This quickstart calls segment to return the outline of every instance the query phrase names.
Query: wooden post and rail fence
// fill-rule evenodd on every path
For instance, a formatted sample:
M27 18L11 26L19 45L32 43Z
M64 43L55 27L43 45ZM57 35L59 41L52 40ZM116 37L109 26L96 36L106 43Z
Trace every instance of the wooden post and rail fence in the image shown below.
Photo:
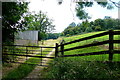
M55 47L51 47L39 46L32 46L18 45L3 45L2 48L3 50L2 51L3 55L2 53L3 58L5 58L5 56L14 56L12 57L16 56L17 58L17 56L23 58L21 57L25 57L24 61L22 58L23 61L22 62L14 59L11 60L13 61L9 60L9 62L7 61L9 63L16 63L27 64L34 65L45 66L47 66L42 64L43 60L41 59L45 58L54 59L54 57L49 57L45 56L48 54L43 54L43 52L53 52L51 51L46 51L45 49L45 51L42 49L46 48L50 48L55 49ZM29 63L25 62L30 58L33 57L37 59L38 58L40 58L40 62L41 64L36 63L36 64ZM15 49L12 47L17 47ZM36 49L37 47L37 51Z
M60 57L68 57L81 56L85 56L98 55L105 54L109 54L109 61L112 61L113 59L113 55L116 54L120 54L120 50L115 50L114 47L114 43L120 44L120 40L114 40L114 35L119 35L120 37L120 31L115 31L111 30L107 31L106 31L102 33L101 33L86 37L79 39L69 42L65 43L65 42L63 39L59 45L57 42L55 47L48 47L36 46L32 46L16 45L3 45L3 47L7 46L12 47L10 46L17 47L25 47L24 51L23 49L22 52L16 51L11 52L14 54L5 54L9 52L10 51L3 51L4 54L2 55L8 55L17 56L21 56L26 57L27 60L27 57L31 57L42 58L50 58L52 59ZM95 46L102 45L105 44L109 44L109 49L104 51L92 52L88 53L76 54L64 55L64 52L78 49L90 47ZM106 35L109 35L109 39L107 40L95 43L87 44L80 46L76 46L71 48L65 49L64 47L67 45L78 42L91 39L98 37L101 37ZM45 52L41 49L44 48L51 48L55 49L55 57L49 57L43 56L42 52ZM32 54L33 54L33 51L38 51L38 52L42 54L38 56L39 55L35 56L37 55L29 55L28 53L30 53L27 51L32 51ZM40 48L40 50L28 50L28 47L35 48ZM18 53L25 53L23 54L16 54ZM60 52L61 54L61 55L59 54ZM49 50L48 52L50 52ZM41 60L42 62L42 59Z
M56 49L55 53L55 57L68 57L81 56L85 56L96 55L105 54L109 54L109 61L112 61L113 59L113 54L120 54L120 50L114 50L114 43L118 43L117 44L119 43L120 45L120 40L114 40L114 35L120 35L120 31L115 31L111 30L101 33L90 36L76 40L69 42L60 44L59 46L57 42L56 44L55 51ZM64 55L64 52L67 51L78 49L90 47L94 46L103 45L104 44L109 44L109 50L96 52L86 53L80 54L76 54ZM107 40L95 43L87 44L82 46L78 46L67 49L64 49L64 46L67 45L78 42L91 39L93 38L105 36L105 35L109 35L109 40ZM58 56L59 52L61 53L61 56ZM58 50L59 48L60 46L60 50Z

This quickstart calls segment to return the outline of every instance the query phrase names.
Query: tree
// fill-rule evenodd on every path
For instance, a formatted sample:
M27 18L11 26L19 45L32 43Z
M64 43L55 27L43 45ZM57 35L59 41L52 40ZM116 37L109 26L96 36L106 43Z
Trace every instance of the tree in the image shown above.
M24 14L28 11L27 10L28 3L24 2L20 1L22 2L2 2L2 44L13 44L14 42L14 35L15 31L17 33L18 30L22 30L23 29L23 25L22 27L24 20L23 22L23 18ZM8 62L6 61L11 60L17 57L14 56L6 55L2 60L4 62ZM15 48L16 47L9 47L8 51L6 52L10 54L12 53L10 52L9 51L10 48L11 50ZM3 48L4 51L5 50L7 49L4 49L5 45Z
M61 34L63 36L69 36L79 34L91 32L98 31L102 31L111 29L118 30L120 29L120 20L118 19L109 18L105 19L97 19L94 21L88 22L87 20L82 22L83 23L78 23L77 26L73 27L72 26L68 26Z
M120 19L116 19L113 21L115 21L114 25L114 29L120 30Z
M75 2L77 3L76 10L76 15L80 20L84 20L82 24L80 26L82 30L82 32L89 32L93 31L93 27L95 31L96 29L98 31L99 30L103 30L102 26L103 28L105 26L104 23L105 25L104 20L99 19L95 21L98 23L92 24L92 27L91 25L88 21L88 19L92 19L91 18L87 12L85 10L86 7L92 7L93 6L95 2L102 7L109 9L112 9L113 7L109 2L108 4L107 0L104 0L104 2L101 2L97 0L95 0L92 2L85 1L81 2ZM97 26L94 26L95 25Z
M76 26L75 22L72 22L72 23L68 25L74 27Z
M48 33L47 36L46 40L47 39L57 39L60 35L60 33Z
M96 19L94 22L94 26L97 26L97 29L99 26L99 30L104 30L105 28L105 21L101 19Z
M16 32L24 27L21 25L23 24L22 15L23 17L25 12L26 14L27 10L28 3L24 2L2 2L2 33L3 35L2 40L4 45L7 41L7 43L11 43L12 42L13 44L14 40L14 32Z
M108 19L104 19L105 21L105 28L108 29L113 29L114 23L114 19L110 18Z
M110 19L112 17L108 16L105 16L104 19Z
M47 15L46 15L40 11L38 14L34 13L28 13L25 17L25 23L29 23L25 25L27 28L27 30L38 30L39 32L39 40L47 38L46 37L46 33L51 32L53 31L55 26L52 24L53 20L48 18Z
M90 16L87 15L89 14L85 12L84 7L91 7L93 4L93 2L78 2L77 4L76 11L77 13L76 14L79 18L81 20L86 19L90 19Z
M93 6L95 2L102 7L109 9L113 9L113 5L114 4L116 7L120 7L120 4L115 2L111 0L107 1L109 0L92 0L92 3L90 0L90 2L87 0L78 0L80 1L75 0L77 1L73 0L73 2L76 2L76 13L77 11L76 15L80 18L78 19L82 20L86 19L84 20L89 19L91 18L85 10L86 7L92 7ZM63 1L64 0L58 0L58 4L61 5ZM113 4L112 4L108 2L112 2ZM72 2L72 1L71 0L71 2Z
M105 23L105 28L108 29L120 29L120 19L116 19L111 18L107 19L104 19Z
M76 15L80 18L78 19L82 20L86 19L84 20L89 19L91 18L85 10L86 7L92 7L96 1L97 3L97 4L105 8L106 7L108 9L112 9L114 7L112 5L108 3L107 0L103 0L107 2L101 2L100 2L96 0L92 2L86 2L88 1L84 2L77 2L76 11L77 12Z

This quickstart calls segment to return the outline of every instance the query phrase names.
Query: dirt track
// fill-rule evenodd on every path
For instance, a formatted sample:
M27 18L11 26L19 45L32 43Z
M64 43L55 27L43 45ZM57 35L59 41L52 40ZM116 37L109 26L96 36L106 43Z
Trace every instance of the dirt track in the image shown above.
M25 79L33 79L34 78L34 79L39 79L40 75L42 74L40 72L44 68L44 66L36 66L35 69L26 77L24 79L21 80L25 80ZM44 63L42 63L42 65L47 65L47 62L50 60L48 58L45 58L43 59ZM50 57L54 53L55 50L54 49L52 50L53 51L46 55L47 57ZM41 64L41 63L40 64Z

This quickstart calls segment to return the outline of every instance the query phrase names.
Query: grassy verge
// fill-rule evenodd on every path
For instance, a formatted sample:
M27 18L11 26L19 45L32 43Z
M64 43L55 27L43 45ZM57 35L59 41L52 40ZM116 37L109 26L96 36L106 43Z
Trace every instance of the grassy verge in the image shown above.
M108 54L104 54L102 55L87 56L79 57L73 57L63 58L59 58L54 60L54 64L53 62L49 67L44 69L43 72L42 78L57 79L67 79L71 80L80 79L101 79L99 80L106 79L120 79L120 62L114 62L108 63L104 61L108 61ZM106 46L109 44L105 44L107 45L97 46L86 48L80 49L68 51L64 53L65 55L74 54L78 54L92 52L103 51L108 49L105 48L101 46ZM84 41L72 44L65 46L65 50L66 49L77 46L88 44L92 43L94 40L101 41L108 40L109 37L107 36L102 36L104 37L99 37L97 38ZM102 32L93 32L95 33L91 33L80 35L69 37L64 38L65 41L67 42L71 41L85 37L100 33ZM113 59L113 61L119 61L120 54L114 54ZM114 39L118 40L120 36L116 35L115 37L114 35ZM117 44L115 44L115 47L119 45ZM98 61L102 61L103 62L98 62Z
M80 54L93 52L104 51L109 49L106 47L109 47L108 44L103 44L105 45L96 46L85 48L73 50L64 52L64 55L76 54ZM80 46L93 43L95 41L99 41L97 42L108 40L109 38L109 36L107 35L104 36L95 38L79 42L71 44L65 46L65 49L72 48L73 47ZM82 59L89 61L108 61L109 54L108 56L108 54L105 54L101 55L94 55L90 56L76 57L72 58L75 59L73 58ZM78 35L70 37L67 37L63 39L67 42L68 42L76 40L81 38L90 36L96 34L103 32L104 31L99 31L101 32L85 33L87 34ZM114 61L120 61L119 59L120 55L120 54L114 54L113 62ZM115 35L114 38L116 40L120 40L120 35L118 36L119 35ZM114 44L114 47L120 48L120 44Z
M18 66L19 67L11 71L5 76L4 75L3 80L6 79L21 79L28 75L35 67L36 65L22 64L21 64ZM28 60L23 63L28 63L35 64L40 62L40 58L29 58ZM38 54L35 56L39 55L41 54Z
M42 78L57 79L61 80L62 79L67 79L71 80L75 79L73 80L78 79L115 79L113 80L118 79L116 80L120 79L120 63L100 63L92 61L93 62L87 62L83 60L77 60L65 59L61 58L63 59L58 58L60 59L56 59L53 64L52 64L48 67L50 68L44 69L44 72L48 72L44 74L43 73Z
M19 80L27 76L36 66L36 65L20 64L18 67L11 71L6 75L3 77L3 80L10 79L15 79ZM35 63L39 64L40 62L40 58L30 58L26 61L24 62L26 63L37 64ZM46 49L42 51L52 51L52 48L48 48ZM42 54L45 56L50 52L43 52ZM39 56L41 54L36 54L36 56Z

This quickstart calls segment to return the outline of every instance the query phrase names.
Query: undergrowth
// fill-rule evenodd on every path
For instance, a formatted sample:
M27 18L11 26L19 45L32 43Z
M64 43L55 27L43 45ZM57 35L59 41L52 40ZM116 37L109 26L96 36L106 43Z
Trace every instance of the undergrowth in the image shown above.
M65 59L61 58L59 58L55 60L54 63L52 63L49 67L49 68L43 70L48 72L45 74L43 74L43 78L55 79L59 79L59 80L63 79L67 80L65 79L69 80L82 79L115 79L113 80L117 79L116 80L120 79L120 63L114 62L116 63L98 62L94 61L88 62L84 60L80 60L64 58Z
M28 64L20 64L20 66L17 66L19 67L11 71L6 75L3 77L3 80L7 80L11 79L14 80L12 79L19 80L25 77L33 70L35 70L33 69L37 66L35 65L31 65L34 64L39 64L40 63L40 59L42 58L29 58L28 60L23 63L30 63ZM50 51L53 49L51 48L47 48L49 49L45 49L44 51ZM43 52L44 56L48 54L48 52ZM38 56L40 56L40 54L35 55Z
M119 80L120 78L120 62L117 61L119 61L120 54L114 54L113 59L114 62L108 62L109 55L108 54L104 54L102 55L94 55L90 56L76 57L60 58L55 59L53 63L47 68L46 67L43 71L44 75L43 73L41 77L42 78L56 79L60 80L62 79L66 80L87 79L100 79L100 80L104 79ZM101 51L107 50L109 49L104 49L104 46L108 46L108 44L100 46L95 46L86 48L78 49L64 52L64 55L78 54L85 53ZM92 43L94 40L101 41L108 40L109 37L107 36L102 36L104 37L99 37L97 38L84 41L75 43L65 46L65 49L68 49L77 46L79 46ZM78 35L70 37L64 37L65 42L69 42L72 41L85 37L90 36L101 32L93 32L95 33L91 33L80 35ZM119 40L120 38L119 38L120 36L117 35L113 37L115 40ZM116 45L115 43L115 47L119 45L118 44Z

